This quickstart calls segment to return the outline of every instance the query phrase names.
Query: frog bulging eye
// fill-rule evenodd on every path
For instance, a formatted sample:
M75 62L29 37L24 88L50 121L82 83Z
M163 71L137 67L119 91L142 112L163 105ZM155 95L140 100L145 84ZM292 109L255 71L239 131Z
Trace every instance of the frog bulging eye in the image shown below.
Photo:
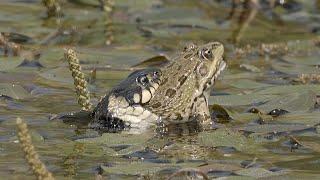
M137 77L136 81L140 84L144 86L148 84L149 82L149 80L146 75L142 75L138 77Z
M205 50L203 55L207 58L212 58L212 51L208 49L206 50Z
M202 49L202 51L201 49L199 53L200 57L201 57L205 59L211 59L213 56L211 49Z

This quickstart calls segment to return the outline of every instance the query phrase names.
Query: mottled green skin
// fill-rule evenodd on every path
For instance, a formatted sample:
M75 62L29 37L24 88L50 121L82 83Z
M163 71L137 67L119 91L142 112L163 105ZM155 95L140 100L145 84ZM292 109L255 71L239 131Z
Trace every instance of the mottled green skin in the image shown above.
M202 122L209 122L211 118L209 113L207 101L208 93L220 71L224 70L225 64L222 57L224 50L223 45L217 42L213 42L197 47L196 45L192 44L186 47L184 51L175 58L173 60L169 65L161 69L162 73L160 84L155 94L155 95L145 107L147 109L161 117L163 121L177 123L189 121L192 117L196 117Z

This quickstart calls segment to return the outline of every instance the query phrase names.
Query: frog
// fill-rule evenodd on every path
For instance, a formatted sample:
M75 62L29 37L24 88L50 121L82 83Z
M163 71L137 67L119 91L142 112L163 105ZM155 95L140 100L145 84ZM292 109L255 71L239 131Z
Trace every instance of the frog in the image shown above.
M219 42L210 42L202 45L189 44L180 52L164 67L145 69L136 71L132 73L125 79L116 86L108 93L102 97L92 113L93 120L89 123L89 127L98 130L108 130L111 124L121 124L122 129L129 129L134 133L139 133L148 129L152 126L174 124L179 124L192 121L197 121L202 127L210 127L213 123L208 106L208 99L213 86L218 77L225 68L227 63L223 60L224 46Z

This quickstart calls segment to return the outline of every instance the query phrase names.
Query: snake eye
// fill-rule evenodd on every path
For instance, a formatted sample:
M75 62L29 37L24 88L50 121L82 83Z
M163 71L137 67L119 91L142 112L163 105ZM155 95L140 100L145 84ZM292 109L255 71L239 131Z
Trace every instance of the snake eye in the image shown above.
M155 71L153 74L153 79L159 79L160 75L161 77L161 72L159 71Z
M144 86L148 83L149 83L149 80L146 75L142 75L142 76L137 77L137 82Z

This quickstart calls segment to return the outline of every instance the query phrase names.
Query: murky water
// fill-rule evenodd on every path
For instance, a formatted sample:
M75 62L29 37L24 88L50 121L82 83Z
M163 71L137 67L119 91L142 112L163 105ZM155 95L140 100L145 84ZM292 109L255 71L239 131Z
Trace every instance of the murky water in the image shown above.
M96 174L100 174L104 177L118 179L135 179L139 178L164 179L181 169L192 168L190 176L201 177L196 171L203 173L210 178L266 178L315 179L319 176L320 166L320 114L319 110L320 80L319 38L320 28L320 2L316 0L304 0L287 1L282 5L277 2L274 7L265 1L245 6L235 4L236 9L232 10L232 1L204 0L200 1L182 0L169 1L161 0L116 1L111 16L99 9L99 1L93 0L64 1L60 3L62 13L57 17L47 18L46 9L38 0L13 1L9 0L1 0L0 5L0 31L7 40L21 47L16 49L11 45L6 47L0 44L0 176L7 179L35 179L26 162L17 137L15 119L20 116L28 124L32 139L40 158L57 179L68 178L95 178ZM170 58L180 50L186 42L204 43L213 40L221 41L226 47L226 59L228 67L216 84L210 100L211 108L218 119L217 130L159 138L151 131L140 135L114 134L104 134L98 137L96 132L83 129L57 121L49 120L52 115L79 110L68 65L63 58L64 48L75 47L83 68L88 77L92 100L94 105L105 92L130 73L131 67L155 56L164 55ZM96 79L92 78L92 69L96 69ZM185 178L187 173L181 173L175 177ZM111 46L105 44L112 40Z

